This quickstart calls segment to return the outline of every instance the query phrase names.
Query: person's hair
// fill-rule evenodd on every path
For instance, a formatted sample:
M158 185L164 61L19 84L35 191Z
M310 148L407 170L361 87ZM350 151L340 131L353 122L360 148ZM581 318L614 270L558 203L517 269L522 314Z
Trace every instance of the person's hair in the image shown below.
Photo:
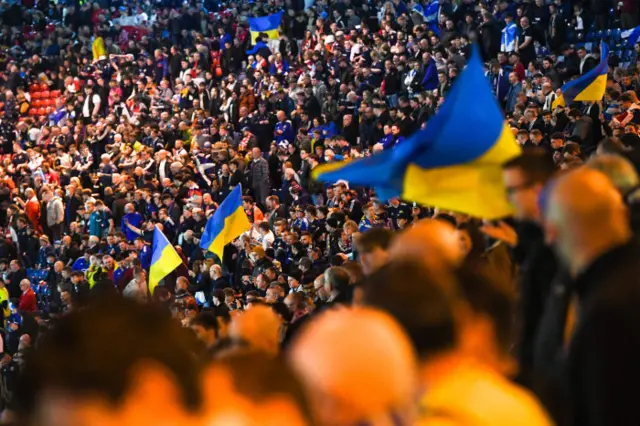
M270 228L268 223L263 221L259 223L258 228L266 232L270 231Z
M290 294L291 300L291 305L294 311L295 310L301 310L305 308L306 306L306 295L302 292L297 291Z
M228 287L224 289L223 290L224 296L231 296L235 297L235 292L232 288Z
M275 314L281 316L286 323L290 322L292 318L292 314L291 312L284 302L276 301L270 305Z
M554 174L556 170L553 160L542 148L531 148L529 149L525 149L521 155L513 159L508 161L503 165L503 169L520 169L532 183L546 183Z
M387 250L389 247L395 235L391 230L384 228L373 228L359 235L355 242L356 250L360 253L370 253L376 249Z
M602 140L599 147L601 152L604 154L624 154L627 150L623 142L619 138L615 137L609 137Z
M601 172L608 176L615 187L624 195L637 188L640 183L640 179L636 170L632 163L627 159L619 155L611 154L603 154L592 157L588 160L585 165L590 168Z
M38 350L27 354L24 373L16 391L16 407L21 414L28 416L33 412L38 401L49 388L76 395L96 394L105 398L114 406L123 403L131 385L132 370L142 361L154 361L169 370L180 391L179 396L183 406L191 410L199 409L202 401L200 382L201 364L198 359L199 351L195 337L171 318L168 311L159 309L154 305L141 305L132 300L105 295L86 309L72 312L62 318L38 341Z
M444 269L438 270L416 261L400 261L387 264L368 277L362 286L364 303L387 312L398 320L412 341L419 356L423 358L437 354L454 347L457 339L454 311L454 305L457 295L457 283L455 278Z
M457 229L461 231L465 231L468 233L471 243L471 250L467 255L467 259L478 259L484 254L486 246L485 238L484 234L480 231L480 227L477 221L471 220L466 222L462 223L457 226Z
M197 325L202 327L207 330L214 330L215 336L218 337L219 329L219 325L218 321L216 317L213 313L209 312L201 312L191 323L192 326Z
M537 129L533 129L530 133L532 135L538 136L542 136L542 132L541 131Z
M304 388L288 363L279 357L273 358L259 352L244 352L221 358L216 361L218 365L226 368L230 374L235 391L251 401L262 403L271 398L281 398L285 395L293 401L308 424L312 424L311 413Z
M340 267L344 269L349 273L350 279L350 284L357 284L361 282L364 277L364 273L361 264L357 262L353 261L345 261Z
M621 95L620 94L619 101L622 102L628 102L633 103L634 101L633 97L628 93L626 92Z
M242 199L242 201L248 203L253 204L254 202L252 197L250 196L243 196Z
M338 290L339 294L343 294L348 291L349 288L350 276L347 270L341 267L331 267L326 270L324 275L325 279L325 283L329 283L332 289Z
M509 285L508 280L502 280L496 271L478 262L468 262L456 271L462 295L474 312L486 315L493 324L498 345L503 352L508 352L514 337L514 324L515 292Z

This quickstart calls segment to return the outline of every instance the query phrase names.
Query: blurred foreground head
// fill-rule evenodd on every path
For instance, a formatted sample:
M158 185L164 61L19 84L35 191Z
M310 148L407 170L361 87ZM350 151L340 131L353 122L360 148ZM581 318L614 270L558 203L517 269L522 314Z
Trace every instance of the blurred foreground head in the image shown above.
M443 267L447 268L454 267L460 264L465 257L460 246L458 235L454 226L447 222L440 220L426 219L417 222L414 226L401 233L393 239L389 251L389 260L400 260L411 259L420 260L434 267Z
M246 310L240 314L233 317L229 330L229 335L232 340L245 342L252 349L263 352L272 356L277 354L279 350L279 336L281 324L280 320L269 306L259 305Z
M548 196L541 207L544 211L543 226L547 243L553 246L559 257L572 274L579 274L597 258L614 247L628 242L632 236L629 222L628 211L621 194L609 177L599 171L586 167L582 167L558 177L548 188Z
M281 359L259 351L249 349L219 359L208 368L204 375L204 404L205 408L203 416L204 424L211 426L308 426L313 424L303 387L288 364Z
M171 319L167 312L126 299L105 298L85 310L75 311L60 319L56 326L43 337L36 350L27 358L16 399L23 424L42 426L67 425L128 425L180 423L187 420L201 405L200 368L197 345L192 333Z
M326 311L310 322L294 342L289 353L289 361L304 383L310 400L316 422L321 425L392 424L402 419L402 424L409 424L415 401L416 389L416 359L410 342L400 326L388 314L368 308L344 309Z

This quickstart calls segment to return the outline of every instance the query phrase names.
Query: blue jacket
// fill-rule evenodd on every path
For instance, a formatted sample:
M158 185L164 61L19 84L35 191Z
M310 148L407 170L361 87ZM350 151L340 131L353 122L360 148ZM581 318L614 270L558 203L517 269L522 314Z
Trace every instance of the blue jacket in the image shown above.
M384 136L380 141L381 144L382 142L383 148L385 150L390 148L394 146L394 139L392 134L391 133L389 134Z
M251 50L246 51L247 56L248 55L254 55L259 52L263 49L270 51L269 47L263 42L258 40ZM265 58L265 60L268 56L268 54Z
M140 251L139 255L139 259L141 264L141 266L144 270L148 271L150 268L152 257L152 252L151 248L147 245L145 245Z
M127 241L131 242L135 240L139 235L128 227L126 225L126 220L133 226L139 229L143 222L142 216L136 212L128 213L124 215L122 220L121 227L121 231L126 235Z
M282 74L288 73L289 71L289 65L287 61L283 61L282 64ZM275 75L276 75L278 70L276 66L275 62L271 64L270 69L270 74Z
M509 113L513 112L518 101L518 94L522 92L522 84L519 82L514 85L510 86L505 99L505 111Z
M425 65L425 71L422 83L424 90L433 90L437 88L439 84L437 67L434 59L430 57L430 61Z
M494 74L489 71L486 75L492 87L493 92L496 97L500 103L504 102L507 96L510 86L509 80L507 74L501 70L498 74Z
M84 272L89 268L90 264L89 260L85 259L84 256L82 256L75 260L75 261L72 266L72 270L75 271L79 271Z
M291 122L287 121L282 122L278 122L275 126L274 130L275 138L276 142L278 143L286 139L289 143L293 143L295 139L294 134L293 128ZM280 130L282 130L282 134L276 133Z

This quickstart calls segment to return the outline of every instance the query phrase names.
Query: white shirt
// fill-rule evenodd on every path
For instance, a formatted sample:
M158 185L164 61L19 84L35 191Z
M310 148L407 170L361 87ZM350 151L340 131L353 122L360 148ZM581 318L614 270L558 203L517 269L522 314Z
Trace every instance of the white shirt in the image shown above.
M159 169L158 169L161 182L166 176L165 173L165 165L167 160L162 160L159 164Z
M270 231L262 237L262 244L263 248L265 251L272 246L273 243L275 239L275 237L272 231Z
M83 108L83 116L86 117L91 117L91 116L93 112L89 110L89 99L88 96L84 103ZM92 101L94 105L94 109L96 105L100 105L101 101L100 96L97 94L92 94Z

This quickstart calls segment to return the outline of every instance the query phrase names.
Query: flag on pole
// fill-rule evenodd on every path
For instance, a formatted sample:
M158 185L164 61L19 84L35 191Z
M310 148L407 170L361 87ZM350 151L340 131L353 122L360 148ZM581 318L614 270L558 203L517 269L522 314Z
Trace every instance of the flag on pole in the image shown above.
M238 237L251 228L251 225L244 210L242 202L242 193L241 186L237 185L225 199L207 223L200 242L200 247L216 254L222 260L225 245L232 242Z
M638 42L638 40L640 37L640 26L621 32L621 38L623 39L627 39L629 44L634 45Z
M600 101L604 96L606 89L608 70L609 47L604 41L601 45L601 56L600 63L593 69L581 76L563 85L561 89L561 93L552 104L553 110L558 106L564 106L569 105L575 101Z
M264 33L268 35L269 39L279 39L279 28L283 14L282 10L274 14L262 17L249 17L248 19L251 35L252 44L255 44L256 40L260 33Z
M380 198L386 199L397 196L425 205L468 214L478 218L495 219L507 216L513 213L502 178L502 165L521 152L485 77L479 50L476 44L467 66L456 80L439 112L427 122L426 127L391 149L364 159L318 167L313 172L313 177L323 182L333 183L343 178L352 185L373 186Z
M161 230L156 226L154 231L152 249L153 249L149 277L149 290L152 295L160 281L179 266L182 264L182 259L175 249L168 240Z

